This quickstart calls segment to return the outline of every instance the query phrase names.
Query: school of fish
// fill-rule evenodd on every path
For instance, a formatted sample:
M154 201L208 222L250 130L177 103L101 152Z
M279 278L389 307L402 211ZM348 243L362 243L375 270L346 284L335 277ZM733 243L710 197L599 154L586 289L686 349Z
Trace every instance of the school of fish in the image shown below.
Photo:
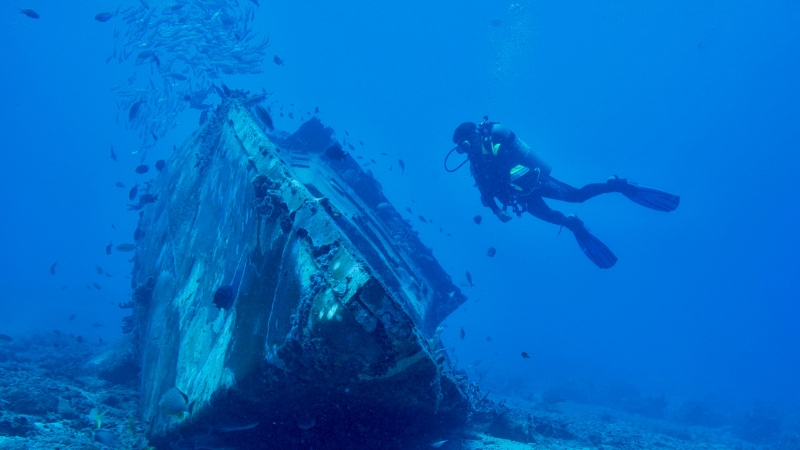
M105 62L115 60L119 63L133 62L134 71L125 82L112 88L117 93L118 121L123 120L127 128L137 130L144 146L154 146L156 141L177 125L178 116L188 107L204 111L212 106L204 101L208 95L217 92L224 76L261 73L270 39L252 28L257 2L241 3L236 0L179 0L152 5L140 0L141 6L131 7L112 13L100 13L95 17L96 21L113 23L115 16L123 22L124 30L115 29L113 33L114 49Z

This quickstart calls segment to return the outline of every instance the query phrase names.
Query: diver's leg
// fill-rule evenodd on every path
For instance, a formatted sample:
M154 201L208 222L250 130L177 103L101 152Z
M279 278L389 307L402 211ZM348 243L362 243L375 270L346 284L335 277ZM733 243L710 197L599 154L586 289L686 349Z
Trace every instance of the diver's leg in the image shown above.
M678 208L680 201L679 196L649 186L638 184L616 176L609 178L606 183L591 183L578 189L549 176L545 176L540 178L541 184L537 189L538 194L543 197L570 202L583 202L588 199L604 193L619 192L634 202L655 210L668 212Z
M601 268L610 268L617 262L617 258L609 248L585 227L583 221L573 215L566 216L562 213L554 210L549 207L541 197L537 196L531 196L526 198L525 204L527 212L536 217L551 223L565 227L572 231L580 247L586 256L596 265Z
M549 176L543 176L540 180L542 184L537 191L542 197L571 202L580 203L601 194L620 191L613 183L594 183L588 184L580 188L576 188Z
M546 204L542 197L536 195L532 195L524 198L526 211L536 217L547 222L562 226L567 226L568 221L567 216L560 212L552 209Z

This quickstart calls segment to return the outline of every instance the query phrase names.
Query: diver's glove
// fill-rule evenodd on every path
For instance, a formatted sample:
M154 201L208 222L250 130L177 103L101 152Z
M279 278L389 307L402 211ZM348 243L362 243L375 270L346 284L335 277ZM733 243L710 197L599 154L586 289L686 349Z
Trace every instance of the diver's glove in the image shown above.
M512 220L512 216L510 215L505 211L499 208L498 208L493 211L494 213L498 218L501 222L505 223L511 220Z

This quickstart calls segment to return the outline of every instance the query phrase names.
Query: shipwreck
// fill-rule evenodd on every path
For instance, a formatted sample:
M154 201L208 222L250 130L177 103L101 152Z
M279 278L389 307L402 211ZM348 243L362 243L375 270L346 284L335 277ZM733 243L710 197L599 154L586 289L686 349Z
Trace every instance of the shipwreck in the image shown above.
M126 330L132 333L140 368L142 418L149 441L159 448L219 448L236 444L237 448L282 448L322 446L339 449L380 442L382 448L443 439L441 433L464 425L478 396L477 389L451 368L439 341L440 322L467 300L412 228L383 195L379 182L334 140L334 132L315 117L305 122L294 134L267 132L246 96L235 93L215 110L205 125L174 152L149 189L159 200L140 211L132 278L134 292ZM186 396L188 414L182 419L165 412L161 399L173 386Z

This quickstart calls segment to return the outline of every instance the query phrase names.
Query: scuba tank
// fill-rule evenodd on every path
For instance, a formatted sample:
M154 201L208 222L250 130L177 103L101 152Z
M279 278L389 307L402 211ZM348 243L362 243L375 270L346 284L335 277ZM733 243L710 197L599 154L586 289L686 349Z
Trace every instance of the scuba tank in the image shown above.
M530 163L526 167L518 176L522 176L530 170L534 170L538 169L538 172L543 175L548 175L552 172L552 167L534 152L531 147L518 138L515 133L511 132L514 139L514 144ZM481 141L481 145L485 148L491 148L492 144L491 139L492 127L501 122L492 121L485 115L479 125L477 125L477 131ZM458 149L458 145L449 151L446 156L444 162L445 170L449 172L455 172L468 162L469 158L464 161L453 169L448 168L447 162L451 154Z

